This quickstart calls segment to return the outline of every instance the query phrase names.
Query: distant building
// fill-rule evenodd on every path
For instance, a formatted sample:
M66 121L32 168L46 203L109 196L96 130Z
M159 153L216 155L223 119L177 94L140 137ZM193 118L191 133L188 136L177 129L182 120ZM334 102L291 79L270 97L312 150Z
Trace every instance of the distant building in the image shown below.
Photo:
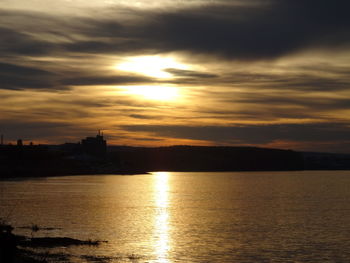
M23 146L23 142L22 139L18 139L17 142L17 146Z
M106 140L104 140L103 134L99 131L96 137L87 137L81 141L82 149L85 153L98 157L103 157L106 155L107 151L107 145Z

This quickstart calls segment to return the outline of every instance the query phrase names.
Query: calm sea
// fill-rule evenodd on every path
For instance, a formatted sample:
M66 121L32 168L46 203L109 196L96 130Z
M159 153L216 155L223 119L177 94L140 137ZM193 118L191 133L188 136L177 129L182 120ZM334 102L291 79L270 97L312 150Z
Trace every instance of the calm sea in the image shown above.
M95 239L109 241L97 247L71 247L60 251L72 255L71 262L92 262L87 255L99 256L109 262L242 262L350 262L350 171L306 171L302 172L258 172L198 173L158 172L146 175L124 176L105 175L56 177L18 181L0 181L0 217L5 217L15 226L19 227L34 224L55 229L38 231L34 236L64 236L82 239ZM30 234L30 230L18 228L16 232Z

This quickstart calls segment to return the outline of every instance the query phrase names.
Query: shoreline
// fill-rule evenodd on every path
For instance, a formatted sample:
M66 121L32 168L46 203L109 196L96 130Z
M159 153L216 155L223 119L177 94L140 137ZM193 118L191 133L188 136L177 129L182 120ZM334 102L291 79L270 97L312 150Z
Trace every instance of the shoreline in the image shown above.
M79 173L57 174L48 175L30 176L4 176L0 175L0 181L18 181L38 179L45 178L55 177L78 176L98 176L102 175L115 176L127 176L146 175L157 172L169 172L182 173L180 172L187 173L211 173L209 172L218 173L228 173L232 172L233 173L240 172L244 173L257 172L294 172L317 171L342 171L347 172L345 171L350 171L350 169L301 169L299 170L200 170L202 171L197 170L173 171L175 170L169 171L140 171L134 172L130 171L122 172L122 171L115 173L116 172L107 173L109 172L101 173Z

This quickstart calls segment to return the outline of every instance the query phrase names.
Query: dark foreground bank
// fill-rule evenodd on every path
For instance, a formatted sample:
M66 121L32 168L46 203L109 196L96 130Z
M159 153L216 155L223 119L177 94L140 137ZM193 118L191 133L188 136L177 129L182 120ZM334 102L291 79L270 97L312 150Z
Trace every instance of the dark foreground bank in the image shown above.
M16 235L12 232L14 228L10 225L0 221L0 263L45 263L53 261L57 261L68 262L70 255L64 254L58 254L46 252L41 252L37 249L47 248L46 249L59 247L80 246L97 246L103 241L81 240L65 237L29 237ZM39 231L38 227L34 225L31 228L33 232Z

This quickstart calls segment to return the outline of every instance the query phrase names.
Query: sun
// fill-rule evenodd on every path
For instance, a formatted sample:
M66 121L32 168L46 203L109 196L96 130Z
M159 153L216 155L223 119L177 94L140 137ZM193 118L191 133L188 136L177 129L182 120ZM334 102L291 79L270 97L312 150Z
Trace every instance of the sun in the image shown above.
M141 97L145 99L151 100L164 101L174 101L178 99L179 95L179 90L177 87L171 86L154 86L148 85L150 86L143 85L145 86L126 86L121 89L123 89L125 94L128 94Z
M172 74L165 71L166 69L170 68L186 70L188 69L188 66L177 61L174 57L154 55L155 56L139 56L126 58L124 61L116 65L115 68L119 70L124 71L141 74L144 75L156 78L171 78Z

